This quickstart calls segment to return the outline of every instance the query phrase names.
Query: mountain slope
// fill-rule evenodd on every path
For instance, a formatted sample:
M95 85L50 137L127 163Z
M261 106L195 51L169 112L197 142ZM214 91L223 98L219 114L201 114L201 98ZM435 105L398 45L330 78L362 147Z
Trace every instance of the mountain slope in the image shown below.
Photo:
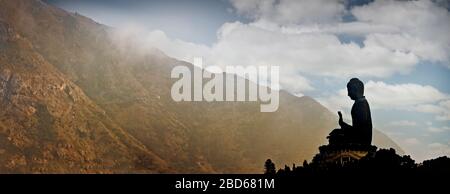
M71 117L59 112L57 125L61 125L59 133L70 138L66 143L73 152L99 148L105 156L94 154L99 160L95 165L104 172L117 172L142 170L146 172L196 172L260 172L262 163L269 157L279 164L301 163L304 159L310 159L317 151L318 146L326 142L325 136L336 126L336 117L309 96L299 98L284 92L280 92L280 109L273 113L259 113L259 102L218 102L214 103L198 102L174 102L170 96L170 89L174 80L170 78L170 70L177 65L184 65L192 69L192 65L166 56L157 50L142 50L139 46L126 39L118 41L114 35L116 30L97 23L83 16L66 12L60 9L35 0L20 0L14 1L0 0L0 19L6 26L6 33L10 29L15 31L8 39L17 36L21 37L23 43L7 41L0 45L3 57L0 61L0 72L11 72L18 75L22 72L28 77L59 77L54 80L41 79L32 83L41 84L28 86L30 92L45 91L46 96L39 97L29 94L21 96L40 102L43 112L35 122L37 132L49 130L46 119L55 117L52 111L79 110ZM27 115L4 116L12 113L9 109L2 109L0 128L3 132L15 125L24 125L13 130L22 133L28 132L26 124L32 120ZM80 168L81 160L73 161L56 156L52 159L62 167L58 169L47 169L54 172L75 171ZM36 144L57 143L59 137L37 133L31 141ZM375 134L374 141L385 147L399 148L385 136ZM75 136L78 130L89 134L95 139L84 144L87 147L78 146L81 136ZM72 102L67 87L71 88L82 101ZM20 101L19 106L34 106L32 101ZM95 146L91 145L104 139L115 141ZM2 101L2 107L13 106L14 102ZM107 155L117 148L121 153L115 156ZM3 91L12 92L6 86L9 81L4 81ZM26 153L26 150L14 150L7 153ZM25 157L25 167L34 165L27 165L32 158ZM30 64L42 71L26 68ZM19 57L31 57L30 61L24 61ZM22 169L26 172L36 172L36 169ZM49 168L54 165L48 163L40 165ZM111 162L115 157L124 161ZM17 44L28 44L26 49ZM26 139L18 134L17 140ZM98 172L88 169L82 172ZM0 160L7 158L0 154ZM55 152L63 148L54 148ZM55 87L46 88L49 84Z
M67 79L52 66L40 55L34 51L32 44L15 32L11 27L0 20L0 103L1 107L0 116L0 172L50 172L54 173L67 172L85 173L138 172L163 172L169 170L164 161L154 154L148 151L145 146L126 133L106 115L103 110L85 96L80 88Z

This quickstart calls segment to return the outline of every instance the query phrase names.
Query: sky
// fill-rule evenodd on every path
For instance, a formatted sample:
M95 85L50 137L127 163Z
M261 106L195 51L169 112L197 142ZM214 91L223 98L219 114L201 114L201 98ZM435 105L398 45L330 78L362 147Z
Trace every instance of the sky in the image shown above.
M171 57L190 62L196 57L203 57L207 65L239 65L243 66L276 65L280 66L280 80L282 88L298 96L309 95L334 112L342 109L345 118L349 119L352 102L346 95L346 84L351 77L359 77L365 84L365 95L371 106L374 126L388 135L418 162L444 155L450 156L450 35L450 0L393 1L389 0L199 0L48 0L44 1L72 12L76 12L135 36L142 44L160 49Z

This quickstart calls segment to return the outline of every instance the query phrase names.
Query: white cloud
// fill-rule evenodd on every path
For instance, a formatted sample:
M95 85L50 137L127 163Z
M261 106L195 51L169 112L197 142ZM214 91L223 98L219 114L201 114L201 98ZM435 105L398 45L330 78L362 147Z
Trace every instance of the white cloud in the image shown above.
M210 48L204 45L196 44L184 41L177 39L173 39L167 36L164 32L159 30L151 31L150 32L144 29L141 26L133 24L116 30L112 35L112 38L116 44L118 44L117 48L122 48L124 52L132 52L134 53L139 52L145 54L149 50L157 48L162 51L166 54L177 59L193 63L193 59L196 57L200 57L209 54Z
M311 33L292 33L288 31L289 27L278 27L266 22L257 22L249 24L245 24L238 22L224 24L219 31L219 40L211 49L212 56L209 57L211 62L217 65L235 64L246 65L279 65L286 70L311 74L335 77L366 76L385 77L397 72L406 73L419 61L416 55L398 50L394 51L388 48L382 46L378 43L369 39L364 42L365 46L361 47L356 43L343 44L336 35L332 34L319 32ZM305 30L310 27L304 26Z
M393 108L393 107L405 109L419 105L423 104L432 103L449 98L449 95L443 93L433 87L428 85L410 84L387 84L383 82L379 82L369 81L365 86L365 95L371 100L373 108Z
M408 73L422 60L448 63L450 52L450 39L447 34L450 30L450 16L447 10L427 0L417 1L376 1L364 6L358 6L349 11L355 16L356 21L350 22L342 22L342 16L349 13L341 0L328 1L324 0L250 0L246 1L230 0L236 13L246 16L252 21L246 24L239 22L225 23L217 32L218 40L211 46L200 45L167 37L162 31L156 31L140 35L140 42L160 49L167 54L178 59L191 62L194 57L199 56L204 57L206 64L223 66L228 65L280 65L282 87L293 93L304 93L315 88L303 75L316 75L346 79L353 76L362 77L387 77L397 73ZM343 34L356 35L364 37L362 47L354 42L342 43L338 37Z
M404 145L409 146L413 146L421 144L421 140L420 142L417 138L408 138L403 141Z
M401 139L398 141L403 149L405 150L408 155L412 154L413 158L418 162L423 162L421 161L426 160L436 158L442 156L450 156L450 144L448 144L437 142L427 144L427 143L421 141L416 138L404 138L406 139Z
M346 11L344 5L338 0L261 0L248 0L244 1L240 0L231 0L232 3L237 13L248 17L255 20L264 20L280 24L314 23L333 22L340 21L342 16L344 15Z
M417 111L417 112L428 113L432 113L436 114L442 112L442 107L436 106L438 105L430 104L420 104L410 109Z
M372 109L395 110L400 110L411 111L434 114L437 120L450 120L450 95L442 92L432 86L415 84L388 84L381 82L368 81L365 85L365 95L369 102ZM340 109L348 110L351 106L351 102L347 96L347 92L345 88L340 90L335 94L329 96L325 96L319 99L320 102L331 110L342 110Z
M406 127L417 126L417 123L413 121L405 120L402 120L398 121L394 121L389 123L390 126L399 127Z
M168 55L184 61L192 62L193 58L200 56L204 58L207 65L217 65L222 66L233 65L252 66L263 65L280 65L281 86L292 93L302 93L315 89L310 82L304 75L316 75L346 79L353 76L362 77L387 77L397 73L409 73L420 60L440 61L448 62L450 51L450 37L446 34L450 29L450 16L446 10L428 1L401 2L395 1L377 1L364 6L358 6L349 11L358 19L353 22L342 22L342 16L348 13L341 0L316 0L312 1L304 0L250 0L246 1L230 0L236 13L249 17L252 21L247 24L239 22L225 23L217 32L218 40L212 46L208 46L170 38L163 31L155 31L145 33L141 31L129 37L135 37L141 45L156 47ZM413 96L406 96L407 100L390 99L383 96L374 96L381 105L413 103L417 100L422 101L425 93L420 92L421 97ZM337 37L341 34L364 36L363 47L353 42L343 44ZM388 88L381 86L385 89L409 89L404 86L400 88ZM449 115L441 115L440 119L448 119ZM429 88L432 96L437 93ZM416 107L420 109L427 109L432 107ZM372 95L378 95L377 90ZM367 83L376 85L381 83Z
M427 128L428 131L433 132L446 132L444 131L450 132L450 127L446 126L440 127L433 127L431 126Z
M435 119L441 121L449 121L450 119L450 101L448 98L444 100L434 104L421 104L414 107L413 110L420 112L427 113L431 113L436 115Z
M441 106L441 111L439 116L435 119L440 120L450 120L450 100L444 100L446 101L441 101L439 104L440 108Z
M450 156L450 146L448 144L444 144L436 142L434 143L432 143L427 146L430 150L430 151L427 158L435 158L441 156Z
M428 0L410 1L399 1L389 0L383 1L379 0L368 5L354 8L351 11L358 21L374 25L383 25L395 27L400 30L395 33L373 33L366 37L372 39L387 48L395 50L400 50L413 53L423 60L436 61L446 61L449 68L448 62L450 58L449 53L450 49L448 32L450 31L450 24L449 22L450 14L444 7L440 7L436 4Z
M348 115L349 115L351 106L352 106L352 102L347 95L347 93L346 89L342 89L337 92L337 93L326 96L316 98L322 105L326 107L333 112L339 111L343 111Z
M207 64L220 66L235 65L277 65L281 66L280 70L282 87L293 93L304 92L313 89L309 81L302 76L302 73L335 77L366 76L388 76L395 72L408 72L417 62L417 56L399 51L391 51L372 42L366 41L366 46L361 48L356 43L342 44L335 35L321 33L287 34L278 28L274 30L270 29L264 24L257 23L248 25L237 22L224 24L219 31L219 41L210 47L168 38L162 31L155 31L147 33L138 33L137 37L143 37L138 40L141 44L156 47L172 57L190 62L196 56L203 56Z

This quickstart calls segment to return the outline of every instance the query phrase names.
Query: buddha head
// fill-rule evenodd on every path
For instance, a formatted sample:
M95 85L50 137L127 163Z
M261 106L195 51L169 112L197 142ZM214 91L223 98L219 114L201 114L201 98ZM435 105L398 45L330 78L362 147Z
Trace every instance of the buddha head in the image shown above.
M361 81L357 78L351 78L347 85L348 96L353 100L356 100L362 98L364 95L364 85L362 81Z

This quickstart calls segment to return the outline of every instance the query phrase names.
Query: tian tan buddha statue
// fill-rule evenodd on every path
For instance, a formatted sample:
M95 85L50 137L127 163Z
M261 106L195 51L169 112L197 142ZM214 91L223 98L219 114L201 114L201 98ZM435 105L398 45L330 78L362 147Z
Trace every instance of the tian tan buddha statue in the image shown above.
M340 111L338 112L339 118L339 124L342 129L336 129L331 132L328 137L330 145L343 144L352 144L371 145L372 135L372 124L370 108L368 102L365 98L364 93L364 86L363 82L356 78L352 78L347 85L348 95L351 99L355 101L352 107L351 111L352 121L352 126L343 121L342 115Z

